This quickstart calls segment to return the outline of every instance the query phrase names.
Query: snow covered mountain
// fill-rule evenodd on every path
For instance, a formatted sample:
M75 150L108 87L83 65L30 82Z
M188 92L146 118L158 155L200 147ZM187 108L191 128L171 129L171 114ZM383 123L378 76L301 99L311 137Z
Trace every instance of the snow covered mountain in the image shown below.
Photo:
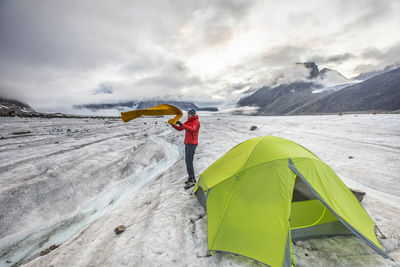
M265 86L259 89L251 95L244 97L237 102L237 107L244 107L248 106L253 107L258 107L258 110L254 113L257 115L285 115L296 114L297 110L301 108L317 101L347 86L351 81L335 70L325 68L320 71L317 64L313 62L306 62L304 63L296 63L296 65L302 65L308 70L308 76L296 82L280 84L281 85L269 87Z
M329 83L332 84L345 83L350 81L350 80L339 72L335 70L327 68L324 68L320 71L318 65L314 62L305 62L303 63L295 63L298 65L302 65L308 70L309 74L306 78L310 80L316 80L314 79L324 80Z
M251 106L259 107L257 111L257 115L284 115L289 113L298 108L323 97L330 92L324 92L317 94L313 94L313 91L322 88L322 86L316 83L310 82L298 82L294 83L280 85L272 88L266 87L261 88L251 95L239 101L237 105L239 106Z
M247 97L242 99L238 102L238 106L252 106L258 107L257 115L284 115L307 114L360 111L395 111L400 109L400 67L394 70L378 74L367 80L362 82L356 82L348 79L335 70L325 69L318 72L318 79L313 79L308 82L297 82L289 84L285 84L270 88L264 87ZM316 73L316 69L313 67L310 72ZM334 84L327 87L322 84Z
M29 106L29 105L19 101L10 99L0 98L0 116L15 116L19 115L24 116L30 116L36 113L37 113L34 109Z
M400 68L377 75L360 83L346 87L341 90L336 92L298 110L296 114L325 113L359 111L393 111L400 110Z

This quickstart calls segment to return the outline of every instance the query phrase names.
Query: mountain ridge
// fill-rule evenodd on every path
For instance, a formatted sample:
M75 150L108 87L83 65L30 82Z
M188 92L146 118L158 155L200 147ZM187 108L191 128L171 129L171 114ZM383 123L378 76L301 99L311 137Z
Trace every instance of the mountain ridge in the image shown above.
M31 107L27 104L23 102L17 100L4 98L0 98L0 116L10 116L25 115L34 113L38 113Z
M142 101L132 101L113 103L96 104L92 104L74 105L74 109L82 109L87 108L94 112L98 110L105 109L116 109L122 111L129 109L145 109L153 107L162 104L168 104L173 105L183 110L187 110L194 109L197 111L218 111L218 107L207 107L201 108L192 102L185 101L165 100L144 100Z
M391 71L376 75L371 78L357 84L346 87L329 95L318 101L298 110L298 114L323 113L369 111L395 111L400 109L400 67Z
M238 107L248 106L259 107L254 115L285 115L316 114L345 112L361 112L365 111L392 112L400 109L400 68L378 74L369 79L355 84L349 79L334 70L325 68L317 71L318 66L315 64L308 64L307 67L314 78L307 81L295 82L287 84L283 84L273 87L262 87L252 94L239 100L237 104ZM324 78L328 73L332 74L331 79L339 82L344 81L348 83L339 84L329 87L323 87L319 78Z

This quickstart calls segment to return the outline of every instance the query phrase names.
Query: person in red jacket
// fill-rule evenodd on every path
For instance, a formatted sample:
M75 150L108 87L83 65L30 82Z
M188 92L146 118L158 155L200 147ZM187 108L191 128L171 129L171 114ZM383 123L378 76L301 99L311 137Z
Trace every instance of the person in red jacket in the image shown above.
M188 180L187 178L185 189L187 189L195 185L196 181L195 176L193 164L194 155L198 144L198 136L200 127L200 123L198 117L195 110L193 109L188 111L188 120L182 124L179 120L176 125L172 125L176 130L180 131L185 130L185 137L184 141L185 147L185 158L186 166L188 174Z

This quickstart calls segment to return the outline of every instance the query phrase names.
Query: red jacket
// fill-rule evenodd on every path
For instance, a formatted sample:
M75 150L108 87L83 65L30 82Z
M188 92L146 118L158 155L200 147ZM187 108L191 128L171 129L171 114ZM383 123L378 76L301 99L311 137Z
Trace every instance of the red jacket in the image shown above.
M185 145L190 144L198 145L198 136L200 127L200 123L198 119L198 115L195 115L187 120L186 122L182 124L182 126L177 125L173 125L173 126L176 130L181 131L185 129L185 138L184 143Z

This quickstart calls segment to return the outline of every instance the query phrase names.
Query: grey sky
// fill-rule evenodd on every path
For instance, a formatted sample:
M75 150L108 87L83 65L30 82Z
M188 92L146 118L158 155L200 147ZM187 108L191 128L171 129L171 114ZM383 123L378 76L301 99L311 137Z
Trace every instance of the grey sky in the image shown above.
M365 71L377 69L400 62L400 0L354 0L272 1L266 0L250 1L199 1L178 0L170 1L108 1L4 0L0 2L0 96L18 99L26 102L39 111L72 112L72 105L92 103L105 103L157 97L163 97L186 100L213 105L224 103L230 97L249 87L267 85L279 78L289 79L296 62L314 60L321 67L333 68L350 77Z

